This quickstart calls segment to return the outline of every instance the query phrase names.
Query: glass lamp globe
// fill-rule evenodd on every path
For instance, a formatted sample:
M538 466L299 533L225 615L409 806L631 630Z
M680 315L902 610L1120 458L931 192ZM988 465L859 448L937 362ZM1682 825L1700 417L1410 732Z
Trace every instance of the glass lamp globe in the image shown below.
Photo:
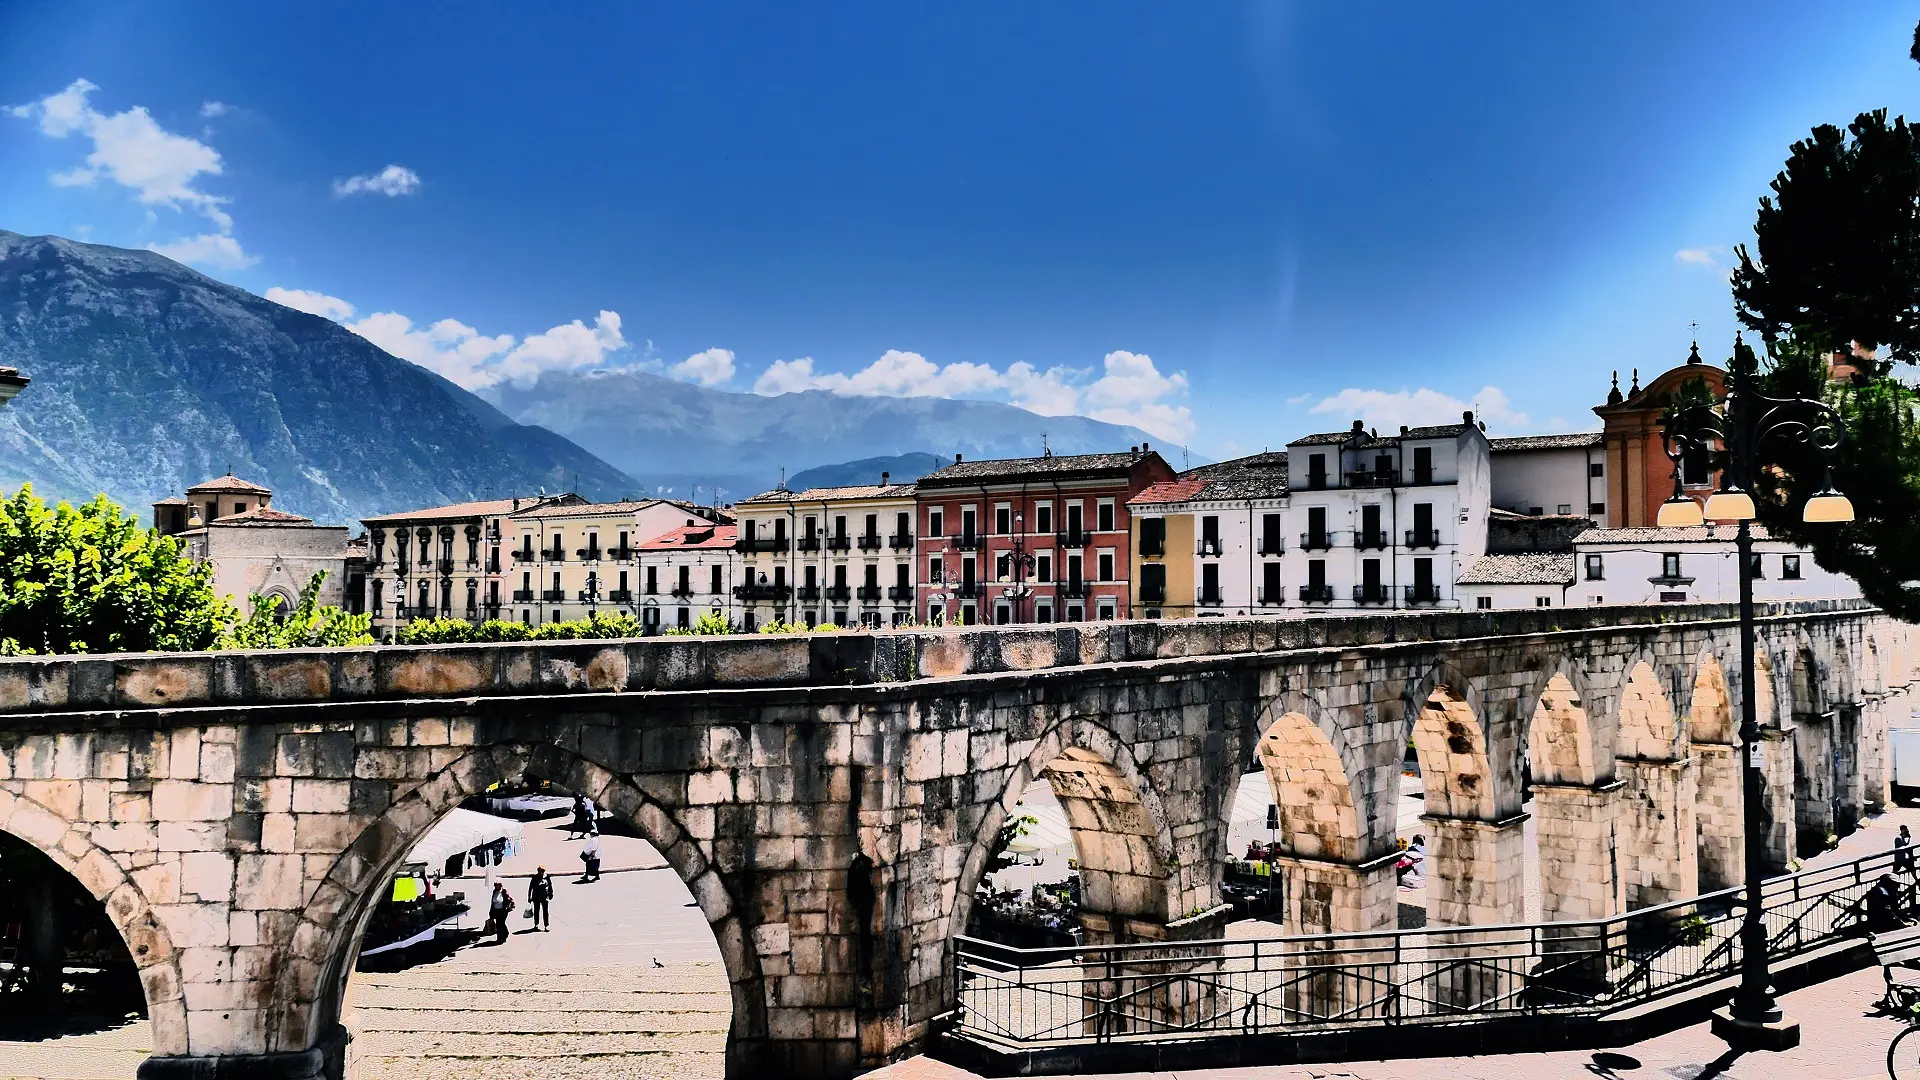
M1756 515L1754 503L1749 494L1737 488L1733 488L1716 492L1707 499L1704 511L1704 518L1727 521L1752 520Z
M1677 496L1664 502L1659 509L1656 519L1657 526L1663 528L1680 528L1704 525L1705 516L1699 503L1689 498Z
M1854 509L1846 496L1829 489L1815 495L1807 501L1803 511L1803 521L1810 523L1843 523L1855 520Z

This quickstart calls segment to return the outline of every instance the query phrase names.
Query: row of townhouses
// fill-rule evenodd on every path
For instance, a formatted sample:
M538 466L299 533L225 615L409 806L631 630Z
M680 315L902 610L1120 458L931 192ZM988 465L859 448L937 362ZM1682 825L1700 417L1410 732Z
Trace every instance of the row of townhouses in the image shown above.
M155 523L219 566L215 580L231 591L289 603L314 568L338 568L325 597L371 613L382 636L413 620L446 617L543 623L621 612L656 633L713 615L746 630L774 623L878 627L912 624L1040 623L1401 609L1474 609L1731 599L1738 587L1731 528L1654 529L1653 517L1673 489L1673 468L1659 446L1660 419L1668 401L1692 380L1720 394L1725 372L1700 360L1697 347L1682 365L1622 393L1616 380L1598 414L1601 432L1491 439L1470 411L1456 423L1383 432L1362 425L1296 438L1282 449L1177 472L1146 443L1118 453L971 461L960 459L911 483L768 491L727 507L652 498L593 504L572 493L472 502L366 518L361 539L271 508L271 492L228 475L154 505ZM1807 552L1759 532L1754 552L1757 598L1857 596L1853 582L1820 569ZM1704 498L1716 481L1701 461L1681 466L1683 489Z

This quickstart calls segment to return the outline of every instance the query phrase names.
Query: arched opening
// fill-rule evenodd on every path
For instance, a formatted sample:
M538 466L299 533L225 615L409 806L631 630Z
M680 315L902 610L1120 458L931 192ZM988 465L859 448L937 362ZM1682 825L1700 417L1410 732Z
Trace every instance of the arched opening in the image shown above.
M758 964L745 943L727 890L678 820L627 783L554 747L470 757L472 782L455 785L444 771L395 804L334 866L329 885L359 879L348 903L330 902L326 883L310 904L301 929L325 942L325 961L311 976L290 970L282 981L282 1037L324 1045L337 1024L348 1030L362 1080L467 1074L601 1077L630 1068L693 1080L723 1077L765 1032ZM477 818L502 824L479 833L500 838L475 849L435 842L452 826L466 828ZM533 900L540 867L551 881L546 930L537 930ZM496 884L512 903L500 932L492 900ZM299 988L306 977L318 986L304 1009Z
M1649 907L1694 896L1699 892L1696 821L1697 777L1693 769L1686 730L1650 661L1640 659L1631 666L1621 689L1615 751L1617 767L1624 782L1618 820L1621 877L1628 910Z
M1687 726L1698 767L1696 818L1699 886L1705 893L1736 886L1744 880L1744 825L1738 740L1738 722L1734 715L1728 682L1721 664L1713 654L1702 654L1696 665Z
M1428 922L1438 925L1486 925L1521 921L1524 917L1524 834L1520 815L1501 815L1485 731L1467 698L1463 682L1443 680L1417 704L1410 737L1416 754L1424 805Z
M1836 767L1836 718L1821 680L1820 668L1809 647L1803 644L1795 653L1791 676L1792 696L1792 725L1793 791L1794 855L1803 858L1827 851L1838 843L1838 805L1841 788Z
M1267 866L1280 877L1281 921L1286 931L1293 934L1358 932L1396 923L1389 875L1386 869L1362 870L1363 840L1348 770L1330 736L1303 713L1291 710L1276 717L1260 736L1256 752L1273 810L1269 819L1274 826Z
M1528 920L1553 922L1607 918L1621 910L1614 790L1603 782L1612 778L1603 772L1589 717L1580 694L1566 674L1556 673L1545 683L1528 724L1527 755L1530 816L1525 825L1528 851L1526 888Z
M142 976L130 948L105 905L87 886L41 849L12 833L0 831L0 1057L10 1070L29 1076L36 1063L63 1064L83 1055L101 1068L131 1076L154 1046Z

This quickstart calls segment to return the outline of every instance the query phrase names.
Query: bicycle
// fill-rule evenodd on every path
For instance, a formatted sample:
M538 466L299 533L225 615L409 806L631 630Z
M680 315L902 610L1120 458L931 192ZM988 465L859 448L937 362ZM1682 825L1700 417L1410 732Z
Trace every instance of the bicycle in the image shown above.
M1890 1080L1920 1080L1920 1040L1909 1041L1908 1037L1920 1030L1920 1016L1909 1014L1907 1025L1891 1042L1887 1054L1887 1069Z

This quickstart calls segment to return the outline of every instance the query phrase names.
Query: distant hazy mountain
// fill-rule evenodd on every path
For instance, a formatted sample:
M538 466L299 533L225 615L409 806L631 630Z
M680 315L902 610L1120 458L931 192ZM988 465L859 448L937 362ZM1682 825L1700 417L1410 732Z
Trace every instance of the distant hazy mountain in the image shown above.
M812 488L878 484L883 474L894 484L910 482L955 462L953 457L924 453L909 453L814 467L788 477L788 486L796 491Z
M683 496L696 484L703 499L718 485L725 499L739 499L776 485L783 467L793 477L819 465L914 453L980 458L1039 455L1044 440L1058 454L1117 451L1153 438L1142 430L1078 417L1045 417L1002 403L931 398L858 397L815 391L770 397L708 389L629 369L544 374L531 387L497 386L480 393L513 419L557 431L653 488L670 487ZM1179 448L1164 445L1161 452L1179 467Z
M43 494L83 499L103 490L144 515L150 501L227 470L275 489L275 505L331 523L442 502L571 488L608 498L638 490L637 482L554 432L524 426L431 372L389 354L329 320L280 306L153 253L0 231L0 365L17 366L34 381L0 413L0 485L31 480Z

